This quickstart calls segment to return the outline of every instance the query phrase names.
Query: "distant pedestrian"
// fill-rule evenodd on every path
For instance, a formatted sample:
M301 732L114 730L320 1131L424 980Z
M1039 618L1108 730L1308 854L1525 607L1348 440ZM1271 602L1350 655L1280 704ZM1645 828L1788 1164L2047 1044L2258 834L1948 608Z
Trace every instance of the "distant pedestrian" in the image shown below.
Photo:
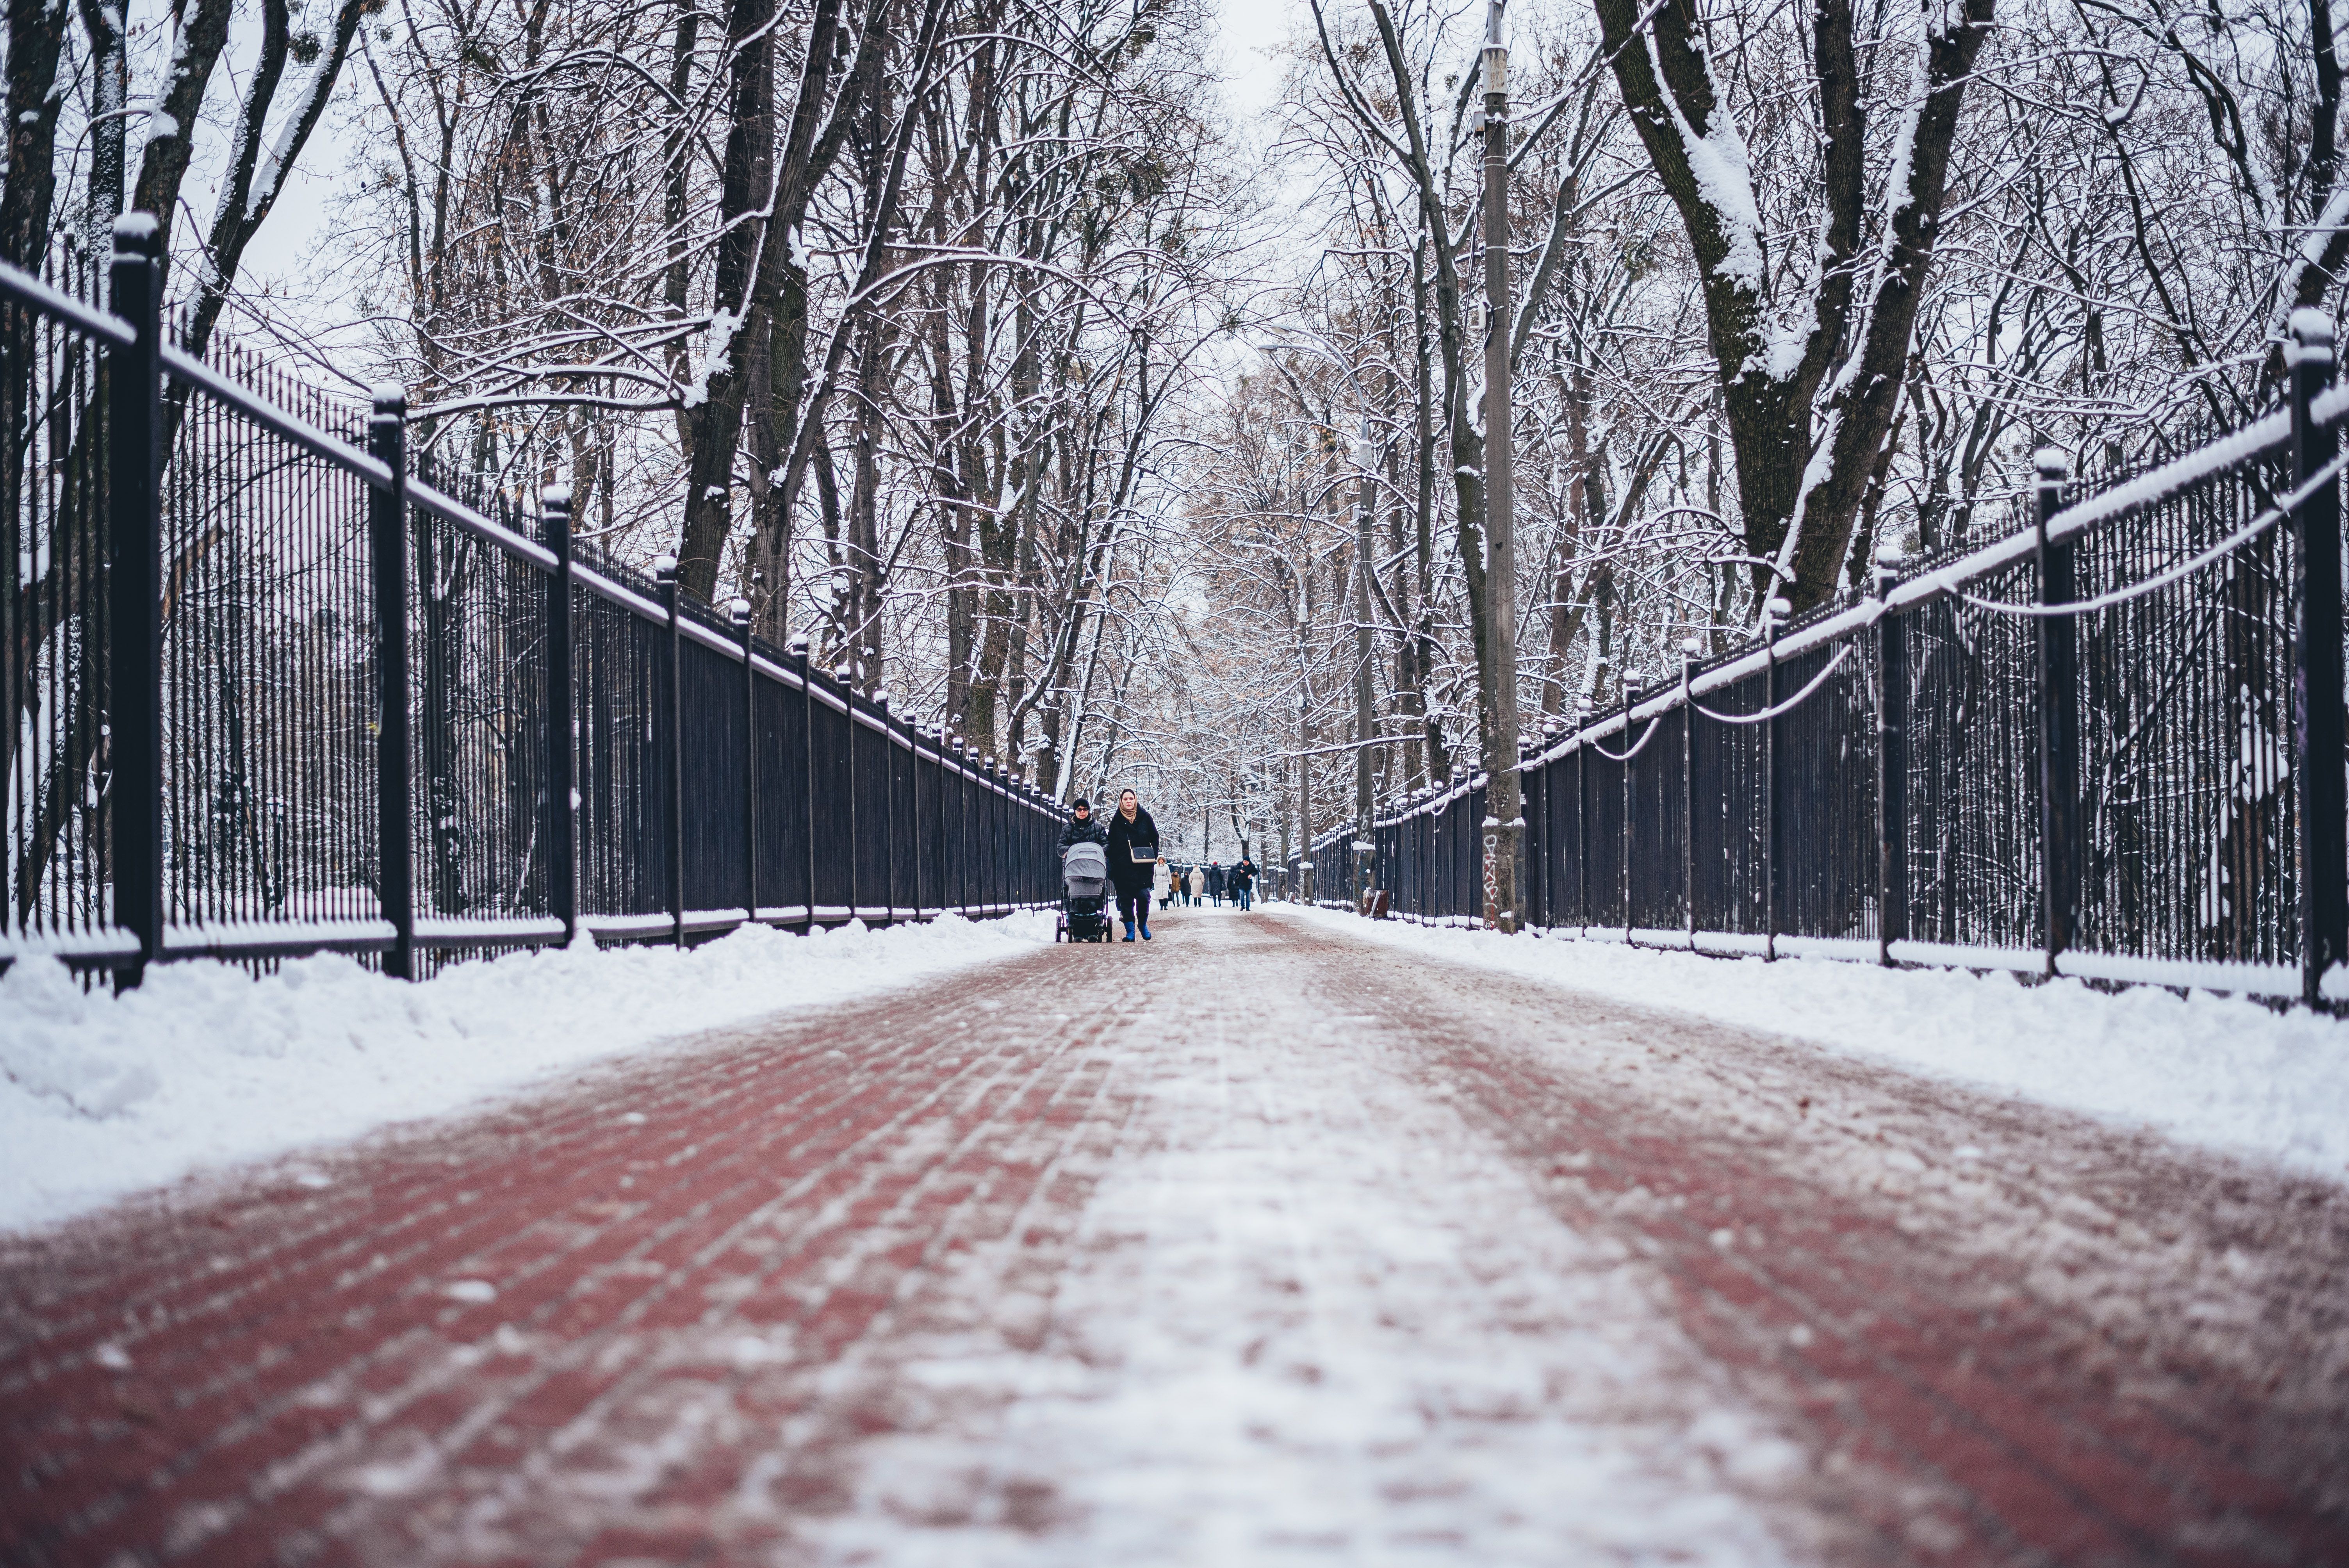
M1219 862L1210 862L1206 873L1206 892L1212 906L1221 907L1226 888L1226 872Z
M1204 897L1206 884L1205 873L1202 868L1195 865L1189 871L1188 885L1191 901L1195 904Z
M1230 885L1237 906L1245 912L1252 905L1253 883L1257 875L1257 868L1245 853L1229 872Z

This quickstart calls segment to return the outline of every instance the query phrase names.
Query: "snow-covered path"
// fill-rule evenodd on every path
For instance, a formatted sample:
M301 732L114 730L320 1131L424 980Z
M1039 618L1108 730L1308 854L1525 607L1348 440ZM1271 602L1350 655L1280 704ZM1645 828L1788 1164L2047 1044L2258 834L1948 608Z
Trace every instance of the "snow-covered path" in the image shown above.
M0 1249L0 1562L247 1561L887 1563L2245 1563L2349 1556L2349 1201L2339 1187L1747 1032L1368 944L1319 921L1206 911L1169 915L1149 948L1061 948L595 1068L540 1099L391 1134L191 1200L151 1200Z

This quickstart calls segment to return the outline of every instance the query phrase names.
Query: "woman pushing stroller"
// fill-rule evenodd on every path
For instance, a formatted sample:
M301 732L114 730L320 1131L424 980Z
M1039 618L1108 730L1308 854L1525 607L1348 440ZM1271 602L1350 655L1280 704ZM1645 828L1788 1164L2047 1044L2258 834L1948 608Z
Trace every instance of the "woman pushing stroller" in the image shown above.
M1112 887L1107 855L1107 832L1102 822L1092 814L1089 801L1081 797L1073 802L1073 816L1064 826L1060 836L1064 891L1063 908L1055 930L1055 941L1104 942L1110 939L1109 922L1105 908Z

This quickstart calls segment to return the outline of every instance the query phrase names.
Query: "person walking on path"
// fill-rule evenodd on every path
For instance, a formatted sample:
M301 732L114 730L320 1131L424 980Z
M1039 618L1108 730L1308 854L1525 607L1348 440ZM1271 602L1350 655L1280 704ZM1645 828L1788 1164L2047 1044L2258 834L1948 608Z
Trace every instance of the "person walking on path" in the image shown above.
M1252 902L1252 886L1256 874L1256 867L1245 853L1229 872L1229 882L1237 907L1243 911L1249 909Z
M1220 908L1226 890L1226 872L1219 862L1211 862L1206 871L1206 892L1212 905Z
M1203 869L1194 864L1190 870L1188 881L1190 902L1195 905L1203 898L1205 890L1205 874Z
M1155 868L1163 859L1158 853L1158 835L1154 818L1140 807L1134 790L1123 789L1108 828L1107 849L1112 881L1116 891L1120 914L1125 927L1124 941L1134 942L1138 924L1141 939L1151 940L1147 918Z
M1073 816L1063 827L1059 838L1059 851L1064 858L1070 847L1078 842L1107 843L1107 830L1092 813L1088 799L1079 797L1073 803Z

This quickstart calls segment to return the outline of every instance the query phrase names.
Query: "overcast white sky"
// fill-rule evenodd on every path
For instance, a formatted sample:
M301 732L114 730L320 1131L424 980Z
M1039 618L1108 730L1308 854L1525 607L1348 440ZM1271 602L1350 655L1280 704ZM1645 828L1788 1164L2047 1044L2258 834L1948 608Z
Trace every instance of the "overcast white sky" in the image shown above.
M1284 39L1297 22L1307 15L1304 0L1217 0L1221 63L1226 72L1226 101L1236 118L1257 115L1271 103L1278 84L1279 67L1266 57L1265 50Z

